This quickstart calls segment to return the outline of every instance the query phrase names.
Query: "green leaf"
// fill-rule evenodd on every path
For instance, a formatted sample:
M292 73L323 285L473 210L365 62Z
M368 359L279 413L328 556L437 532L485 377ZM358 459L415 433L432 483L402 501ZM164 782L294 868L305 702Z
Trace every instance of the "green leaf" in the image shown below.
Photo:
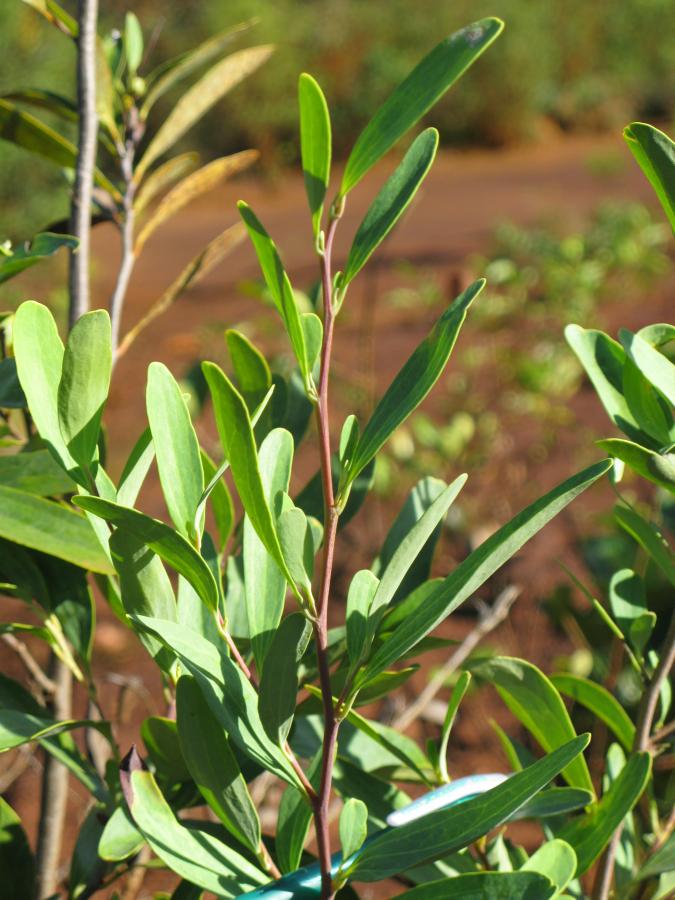
M348 655L352 666L358 665L367 649L368 629L368 620L372 601L379 584L379 579L369 570L359 570L353 577L348 590L346 614L346 639Z
M5 799L0 796L0 882L3 886L3 895L6 900L23 900L34 895L35 879L35 864L28 840L19 817Z
M229 460L236 487L247 515L263 545L277 565L296 595L299 596L284 560L275 527L267 500L264 484L262 480L251 421L243 399L227 377L217 365L205 361L203 369L212 397L217 428L225 455Z
M613 573L609 586L609 600L613 617L622 632L638 653L642 654L648 642L656 623L656 614L647 609L646 604L644 582L638 574L629 569L623 569Z
M301 319L293 289L278 252L276 246L262 224L247 204L240 200L238 208L255 250L262 273L275 305L283 320L296 358L305 383L306 391L309 391L311 384L311 374Z
M134 180L138 184L150 165L168 150L211 108L228 92L270 57L273 49L271 46L259 46L238 51L221 60L208 70L205 75L189 88L172 108L145 151L136 169Z
M98 852L101 858L108 861L116 862L124 860L138 853L145 842L143 835L137 830L126 806L116 808L105 825L98 844Z
M243 559L246 607L252 648L257 665L262 668L270 645L283 613L286 590L286 580L282 570L268 552L256 529L251 517L247 515L244 520L243 537ZM293 456L293 441L291 435L283 429L275 429L267 435L260 448L259 460L264 501L275 514L280 514L283 493L288 490ZM279 542L279 551L283 559L283 549Z
M421 780L429 783L429 779L431 767L428 759L412 739L379 722L365 718L351 709L347 715L347 720L352 725L402 763L418 775ZM309 686L305 686L313 693L315 689Z
M143 33L137 16L132 12L127 11L125 18L124 39L124 47L128 69L131 76L135 75L143 59L144 45Z
M211 506L218 532L218 549L222 552L235 527L235 513L232 498L227 484L216 466L202 448L201 453L201 460L204 473L204 478L207 484L201 497L195 517L195 521L201 520L207 499L211 500Z
M194 544L199 540L202 524L195 522L195 516L204 487L204 479L199 444L181 388L167 367L155 361L149 366L146 398L147 414L156 455L159 475L163 493L171 519L179 532Z
M189 881L221 897L229 898L265 883L267 876L240 854L205 831L185 827L176 817L163 796L150 772L138 770L131 772L128 801L131 814L138 828L155 853L169 868Z
M657 390L628 354L623 371L623 388L626 401L641 429L661 446L666 446L670 445L675 434L672 411ZM645 341L646 346L651 348L650 344Z
M66 471L75 468L76 463L69 452L61 435L58 411L58 397L64 353L64 349L53 317L47 307L34 301L28 301L21 304L14 318L13 329L14 350L19 378L35 425L41 437Z
M51 453L46 450L36 450L8 455L0 456L0 485L13 488L19 491L43 497L53 497L73 492L75 488L74 482L55 461Z
M218 604L218 591L211 570L203 558L187 540L164 523L140 512L103 499L91 496L80 496L72 499L76 505L120 528L124 529L143 542L164 561L190 582L208 608L215 611Z
M312 809L305 794L290 785L285 790L280 802L275 837L275 853L281 871L285 874L293 872L300 866L304 846L312 819ZM320 747L309 765L306 773L309 781L317 789L321 769L322 751Z
M95 310L80 317L70 332L63 357L62 372L57 394L58 414L61 435L72 457L85 469L90 469L97 451L102 413L108 394L112 369L111 323L108 313L102 310Z
M403 893L401 897L407 897L411 900L475 900L546 900L556 895L556 888L546 876L532 872L478 872L461 874L453 877L423 884Z
M298 687L298 667L311 636L311 627L303 615L298 612L286 617L273 633L266 657L259 688L258 710L265 732L272 741L283 747L291 727L295 710Z
M572 847L564 841L557 839L553 839L539 847L535 852L523 865L519 871L530 871L539 873L549 878L555 885L558 892L562 892L574 877L577 866L577 860L576 855Z
M663 132L647 123L633 122L624 129L624 137L629 147L650 183L663 207L672 228L675 232L675 143Z
M619 525L633 537L643 548L654 562L662 571L670 582L675 586L675 560L674 555L664 537L657 528L632 509L622 505L617 505L614 510L614 516Z
M119 578L120 594L127 616L146 615L151 617L176 621L176 602L170 580L159 557L147 546L143 538L122 528L118 528L113 534L110 540L111 557ZM164 671L168 673L174 658L167 653L162 642L141 630L138 635L142 643Z
M303 72L299 77L298 90L300 121L301 153L305 185L313 224L314 235L317 236L320 230L323 205L330 177L331 159L331 125L328 107L321 88L312 76Z
M291 784L301 788L297 775L281 750L267 738L258 713L258 698L254 688L220 646L215 646L196 632L184 625L145 617L138 617L138 621L157 636L175 653L186 670L194 676L213 714L231 739L246 755Z
M109 723L100 721L71 719L56 721L47 715L39 716L19 710L3 708L0 711L0 752L17 747L25 743L39 740L81 727L97 728L109 741L111 740Z
M0 484L0 537L30 548L58 557L84 569L105 574L113 574L113 568L88 520L68 507Z
M599 447L610 456L621 460L641 476L662 487L670 492L675 494L675 453L668 453L660 454L632 442L620 439L605 439L596 442Z
M358 138L351 152L344 171L340 192L343 196L353 189L370 168L421 118L496 38L503 29L503 22L495 18L486 18L469 25L445 39L430 52L395 90L372 118Z
M633 808L642 794L648 782L651 770L651 758L648 752L640 752L632 755L609 790L598 803L594 805L589 813L570 822L558 832L557 837L569 843L576 852L578 862L576 875L580 876L589 869L602 852L625 817Z
M662 353L641 337L625 329L620 329L619 336L622 344L627 355L655 388L663 394L671 404L675 405L675 365Z
M350 877L358 881L378 881L422 863L431 861L464 848L506 820L549 782L577 756L588 745L589 735L581 735L522 771L511 776L507 781L475 798L451 808L433 812L421 819L407 823L382 834L365 846L349 870Z
M27 402L19 381L18 376L15 359L10 356L0 360L0 409L25 409L27 406Z
M8 141L29 152L43 157L64 168L76 169L77 151L75 146L51 128L31 115L18 109L15 105L0 98L0 139ZM117 202L122 200L120 192L97 167L94 173L94 179L97 185L110 193Z
M509 657L495 657L471 666L471 671L495 687L505 704L545 750L550 751L572 739L575 735L575 731L563 701L551 681L535 666L523 660ZM570 786L593 791L593 785L583 756L578 756L562 774Z
M468 689L471 679L471 674L466 671L461 672L457 681L453 687L452 691L444 719L438 751L439 763L439 771L443 782L448 783L450 782L447 766L447 752L450 735L458 709Z
M612 463L605 461L587 468L561 484L522 511L485 541L449 575L441 583L431 595L400 624L369 661L362 676L358 678L359 683L383 670L402 657L455 609L476 592L481 585L509 559L538 531L570 502L609 470Z
M635 735L635 727L626 712L613 695L601 685L584 678L568 674L551 675L551 682L557 690L589 709L597 718L604 722L607 726L619 740L626 750L631 751Z
M334 782L336 791L344 800L355 797L363 801L368 809L370 831L385 828L387 816L395 810L403 808L411 802L410 797L396 786L364 770L358 765L353 764L338 755L335 765Z
M343 858L346 862L363 844L367 835L367 828L368 810L364 802L355 798L350 798L345 803L341 811L339 821L339 832Z
M228 329L226 333L226 341L241 394L251 415L262 402L272 385L272 376L267 361L257 348L247 339L245 335L233 329Z
M343 490L351 483L384 444L395 430L422 401L427 395L442 373L447 363L469 307L486 283L483 278L474 283L455 300L437 322L427 337L417 348L399 372L375 409L360 438L353 456L343 476Z
M178 682L176 693L177 725L183 756L191 775L204 799L230 833L256 855L259 851L261 832L259 818L224 730L214 717L195 679L189 676L182 676Z
M121 474L117 491L117 502L124 506L133 507L154 458L155 452L150 429L146 428L141 435L132 450Z
M354 238L340 283L341 290L345 289L363 267L372 254L383 241L400 218L414 197L430 169L436 154L439 138L436 128L428 128L415 139L397 168L384 185L371 205Z
M636 875L636 880L641 880L655 876L665 872L670 872L675 870L675 833L672 832L665 844L650 857L647 860L638 871Z
M576 788L562 787L551 787L541 792L525 804L511 819L513 821L522 819L531 818L536 820L549 817L557 817L586 807L594 801L594 795L589 791Z
M0 255L0 284L11 278L42 260L53 255L62 248L75 249L79 243L76 237L45 232L36 235L30 242L26 242L16 249L12 250L9 256Z

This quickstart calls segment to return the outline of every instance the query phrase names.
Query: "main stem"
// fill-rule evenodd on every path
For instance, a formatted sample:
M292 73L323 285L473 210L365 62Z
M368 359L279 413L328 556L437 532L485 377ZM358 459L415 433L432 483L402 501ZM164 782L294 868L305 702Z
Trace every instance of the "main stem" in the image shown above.
M335 311L333 301L331 264L334 235L339 219L331 215L321 261L324 315L318 398L316 409L324 503L324 541L320 588L314 634L324 715L324 731L320 785L314 805L314 816L320 862L322 887L321 894L322 900L332 900L334 893L331 874L331 855L328 811L331 792L333 769L339 725L334 708L328 657L328 612L335 544L339 514L335 504L332 473L328 404L328 391Z

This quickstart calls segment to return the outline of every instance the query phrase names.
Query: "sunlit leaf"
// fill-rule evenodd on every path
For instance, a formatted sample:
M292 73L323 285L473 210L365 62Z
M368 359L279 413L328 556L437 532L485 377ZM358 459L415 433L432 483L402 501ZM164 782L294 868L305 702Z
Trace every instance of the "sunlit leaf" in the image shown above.
M629 147L650 183L663 207L672 228L675 232L675 145L668 135L651 125L634 121L624 129L624 137Z
M631 750L635 734L635 727L624 709L609 691L601 685L584 678L569 674L559 674L551 676L551 681L557 690L570 697L588 709L599 719L604 722L618 739L627 751Z
M315 236L319 233L325 195L329 183L332 151L330 114L321 88L313 77L306 73L301 73L299 80L298 89L300 116L301 153L305 184Z

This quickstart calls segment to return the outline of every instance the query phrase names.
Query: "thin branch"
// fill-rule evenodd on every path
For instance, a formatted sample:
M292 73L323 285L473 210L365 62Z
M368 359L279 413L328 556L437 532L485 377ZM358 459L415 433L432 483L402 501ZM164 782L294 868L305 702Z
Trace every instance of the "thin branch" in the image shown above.
M57 687L55 683L44 671L34 658L27 647L12 634L2 634L3 641L14 651L21 661L29 675L45 694L52 695L56 692Z
M484 637L498 626L507 616L513 604L522 591L519 587L509 585L499 594L494 603L448 659L435 673L413 703L408 706L392 723L392 727L403 732L410 724L421 716L424 710L446 684L449 676L459 668Z
M109 304L109 311L111 319L113 355L115 355L119 341L123 306L136 258L134 252L134 212L133 203L135 191L135 185L133 181L133 163L135 151L135 146L133 138L127 138L124 147L120 147L120 161L125 184L123 199L123 211L121 228L122 246L122 257L116 283Z
M98 0L78 0L77 78L78 130L78 152L71 208L71 231L80 243L70 254L69 285L70 292L69 311L69 329L89 308L89 300L91 207L94 171L96 162L98 123L96 107L96 27L98 11Z

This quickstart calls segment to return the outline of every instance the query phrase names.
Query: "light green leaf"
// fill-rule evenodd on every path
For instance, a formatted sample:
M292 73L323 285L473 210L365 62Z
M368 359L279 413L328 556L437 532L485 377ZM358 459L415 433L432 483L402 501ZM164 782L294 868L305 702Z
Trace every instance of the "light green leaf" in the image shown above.
M145 151L136 169L134 180L138 184L150 165L168 150L213 106L228 92L270 57L273 49L271 46L259 46L238 51L215 64L205 75L189 88L172 108Z
M331 157L331 125L328 107L321 88L312 76L303 72L299 77L298 90L300 117L301 153L305 184L312 220L314 235L317 236L320 230L323 205L330 177Z
M629 569L623 569L613 573L609 586L609 600L613 617L622 632L637 651L642 655L656 623L656 615L646 607L644 582L638 574Z
M322 346L323 338L323 325L319 316L314 313L302 313L300 317L301 324L304 335L307 359L308 371L313 372L318 362Z
M539 847L535 852L523 865L519 871L527 871L536 872L546 876L556 885L558 892L563 891L574 877L577 866L577 860L576 855L572 847L564 841L557 839L553 839Z
M368 634L368 620L372 601L379 584L379 579L369 570L359 570L353 577L348 590L346 614L346 638L348 655L352 666L357 666L362 658L366 650Z
M343 860L347 861L363 844L367 835L367 828L368 810L364 802L355 798L350 798L345 802L340 814L339 823L339 834Z
M54 234L46 232L37 234L30 242L24 243L12 251L8 256L0 255L0 284L11 278L42 260L55 254L61 248L75 249L78 245L79 241L74 237L68 235Z
M294 581L309 602L312 595L311 586L311 572L307 571L306 560L313 564L313 545L311 529L309 530L307 517L303 511L297 507L292 506L283 510L277 520L277 529L284 558ZM292 503L289 497L287 502Z
M191 583L208 608L216 611L218 602L218 591L210 569L204 559L187 540L164 523L135 510L124 507L112 502L91 496L80 496L73 499L74 504L105 520L118 528L123 528L142 541L165 562L170 565Z
M202 523L195 523L195 516L204 487L204 478L198 441L182 391L168 368L161 363L155 362L149 366L146 398L147 414L156 455L159 475L163 493L171 519L179 532L194 544L198 541L201 533Z
M350 877L358 881L378 881L422 863L429 862L464 848L506 820L528 800L544 787L588 745L589 735L581 735L522 771L511 776L507 781L475 798L451 808L439 810L419 819L390 830L374 839L364 847L349 871Z
M144 42L142 30L137 16L132 12L128 11L125 16L124 39L124 47L128 69L131 76L135 75L140 65L143 58Z
M523 660L509 657L495 657L471 666L471 671L495 687L505 704L545 750L550 751L575 737L575 731L563 701L551 681L535 666ZM570 786L593 791L593 785L583 756L578 756L562 774Z
M453 687L442 727L438 751L439 765L439 771L443 782L449 783L450 779L447 768L447 751L450 736L457 712L471 681L471 673L464 671L460 673L456 683Z
M610 692L601 685L584 678L568 674L551 675L551 681L557 690L589 709L597 718L604 722L607 726L619 740L626 750L631 751L635 734L635 727L624 709Z
M96 310L85 314L77 321L70 332L63 357L62 372L57 394L58 414L61 435L71 455L85 470L90 469L96 453L102 414L109 390L112 367L111 323L108 313L102 310Z
M620 439L604 439L596 442L599 447L610 456L621 460L640 475L672 493L675 493L675 452L660 454L632 442Z
M663 354L640 336L622 328L618 334L627 355L655 388L661 392L671 404L675 405L675 365Z
M222 553L235 525L235 513L232 498L228 487L223 477L224 472L219 471L203 449L200 454L206 485L199 502L195 516L195 523L202 520L207 500L210 499L212 509L218 532L218 548Z
M73 481L55 461L51 453L46 450L36 450L8 455L0 456L0 485L13 488L20 491L44 497L55 496L71 493L76 489Z
M675 232L675 143L663 132L647 123L633 122L624 129L624 137L629 147L650 183L663 207L672 228Z
M84 569L105 574L113 574L114 570L88 520L66 506L8 487L0 485L0 536L18 544L58 557Z
M143 835L136 828L126 806L116 808L105 825L98 844L98 852L100 857L105 860L115 862L124 860L137 853L145 842Z
M266 657L259 688L258 709L262 724L268 737L282 747L291 728L295 711L298 688L298 667L312 634L311 627L303 615L298 612L286 617L273 633Z
M255 250L262 273L275 305L283 320L296 358L305 382L306 390L310 388L311 375L305 342L304 332L294 292L288 276L284 268L276 246L262 224L247 204L240 200L238 208Z
M609 790L587 815L573 819L558 832L557 837L569 843L575 851L578 862L576 875L580 876L589 869L602 852L625 817L633 808L642 794L648 782L651 770L651 757L646 751L632 755Z
M532 872L478 872L476 873L465 873L445 879L420 885L400 895L411 900L546 900L555 896L556 888L546 876Z
M358 138L351 152L344 171L340 192L343 196L353 189L370 168L428 111L445 92L484 51L493 42L503 29L503 22L496 18L486 18L469 25L445 39L430 52L395 90L372 118Z
M358 678L358 683L380 672L402 657L455 609L468 598L536 533L571 501L610 469L612 463L605 461L587 468L561 484L526 508L484 542L448 576L443 581L426 601L409 614L369 661L362 676Z
M614 516L619 525L633 537L643 548L672 584L675 585L675 557L664 537L654 525L646 520L634 510L623 505L617 505L614 510Z
M360 438L353 456L343 476L343 490L353 481L384 444L395 430L422 401L427 395L442 373L447 363L469 307L486 283L483 278L474 283L455 300L437 322L427 337L417 348L399 372L376 407Z
M226 333L226 340L239 388L251 415L262 402L272 385L272 375L267 361L257 348L252 344L244 334L233 329L228 329Z
M223 728L214 717L195 679L189 676L182 676L177 683L176 700L178 733L184 759L192 777L205 800L231 834L255 854L259 854L261 831L260 822L246 785Z
M154 458L155 452L150 429L146 428L132 449L120 477L117 492L117 502L124 506L133 507Z
M436 128L428 128L417 137L408 150L400 164L384 185L371 205L353 240L343 275L340 280L340 288L344 290L362 268L375 250L383 241L400 218L414 197L430 169L436 154L439 138Z
M191 882L221 897L228 898L239 896L242 890L246 891L265 883L267 876L240 854L205 831L185 827L176 817L163 796L150 772L139 770L130 773L130 796L129 809L136 825L157 856L172 870Z
M261 475L251 421L243 399L227 377L217 365L205 361L202 366L212 397L217 427L225 457L229 460L236 487L247 515L261 541L297 596L298 592L284 561Z

